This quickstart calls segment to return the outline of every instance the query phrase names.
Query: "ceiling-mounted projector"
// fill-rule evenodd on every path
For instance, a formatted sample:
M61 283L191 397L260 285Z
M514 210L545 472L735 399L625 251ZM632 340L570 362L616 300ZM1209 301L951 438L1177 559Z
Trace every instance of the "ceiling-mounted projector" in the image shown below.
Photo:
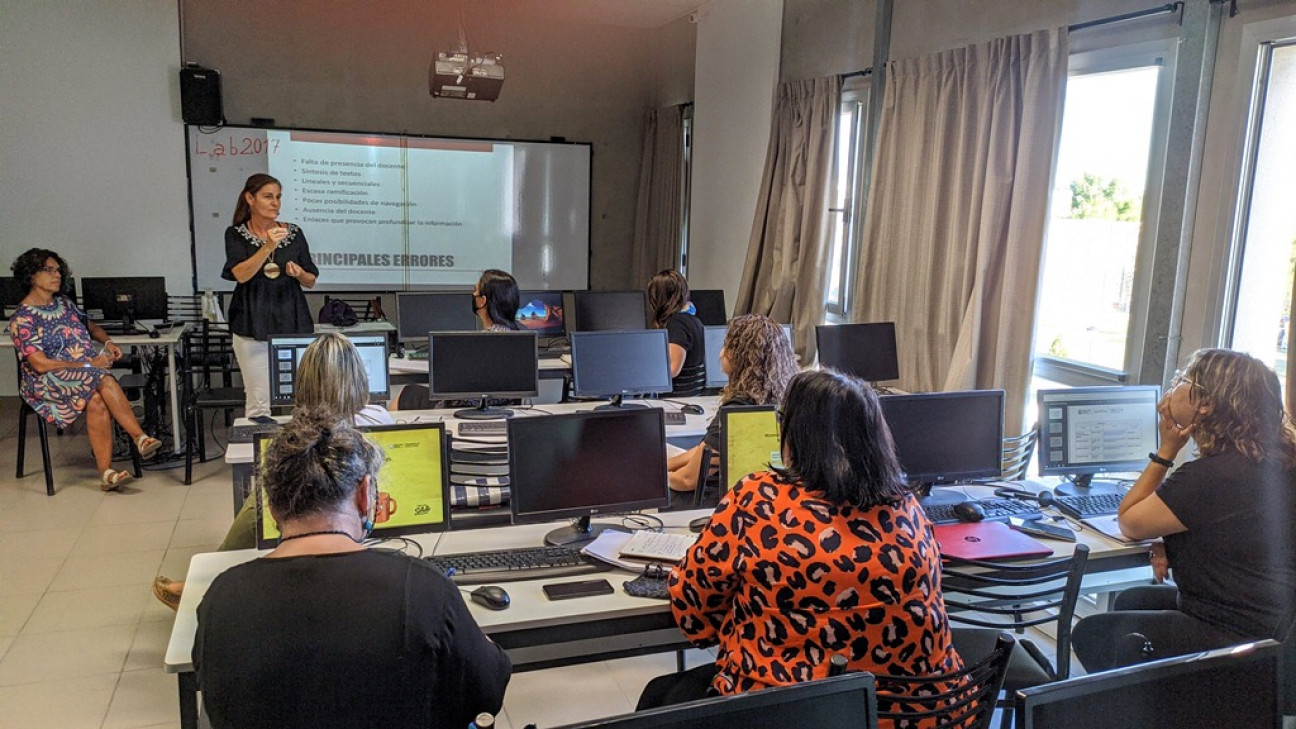
M471 56L462 52L438 52L432 63L429 74L429 92L432 97L472 100L494 101L498 98L504 78L504 71L499 53L487 53Z

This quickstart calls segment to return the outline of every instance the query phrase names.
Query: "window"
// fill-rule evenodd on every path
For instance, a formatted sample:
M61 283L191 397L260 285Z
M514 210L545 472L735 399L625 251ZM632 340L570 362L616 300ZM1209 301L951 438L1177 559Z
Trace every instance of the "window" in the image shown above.
M849 310L849 298L853 282L853 261L857 255L862 223L862 213L865 208L862 185L868 118L868 88L862 87L843 91L838 119L830 213L830 263L824 288L826 309L829 317L844 317Z
M1154 249L1173 73L1169 66L1172 49L1161 42L1126 48L1113 48L1072 55L1056 161L1034 330L1034 391L1046 379L1053 385L1074 386L1122 383L1140 365L1147 312L1151 256Z
M679 259L676 263L677 270L687 277L688 273L688 262L690 222L691 176L691 146L693 127L693 104L687 104L684 108L682 127L683 142L682 146L681 175L681 212L680 247Z
M1296 126L1296 40L1261 45L1252 104L1242 188L1240 194L1230 269L1229 297L1226 304L1225 330L1222 340L1232 348L1252 354L1272 366L1285 381L1293 277L1296 273L1296 154L1296 138L1288 132Z

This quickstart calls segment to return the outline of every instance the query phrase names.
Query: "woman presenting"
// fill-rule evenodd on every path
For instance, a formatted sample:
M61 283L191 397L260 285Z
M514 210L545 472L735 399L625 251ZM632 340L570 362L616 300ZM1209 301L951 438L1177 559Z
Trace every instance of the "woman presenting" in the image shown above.
M312 334L313 324L302 289L314 288L318 274L303 232L297 225L277 222L283 188L277 179L267 174L257 173L248 178L236 204L232 225L225 232L226 261L221 277L237 282L227 311L235 349L246 392L245 415L250 418L270 415L269 368L266 340L274 335Z

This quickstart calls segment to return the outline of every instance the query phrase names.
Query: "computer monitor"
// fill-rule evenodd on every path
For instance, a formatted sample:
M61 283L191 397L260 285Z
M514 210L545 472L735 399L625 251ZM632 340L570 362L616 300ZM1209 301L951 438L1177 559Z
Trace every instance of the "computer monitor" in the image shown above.
M81 278L82 304L87 313L96 310L101 312L101 321L120 321L128 328L132 328L137 320L165 320L167 316L167 304L166 281L165 277L134 277L90 278Z
M573 298L574 306L574 320L567 330L572 331L637 330L647 328L646 302L644 291L576 291Z
M512 416L512 410L487 406L491 397L514 398L534 397L538 392L537 341L535 333L527 331L505 332L431 332L429 342L429 389L432 397L442 399L481 399L477 408L455 411L454 417L465 419L497 419Z
M672 388L669 363L668 337L665 329L645 330L634 331L574 332L570 335L572 351L573 394L579 397L612 398L612 407L626 407L623 397L641 394L669 392Z
M448 466L444 423L410 423L404 424L358 427L383 450L385 461L378 475L378 500L372 537L376 539L443 531L449 527ZM280 536L279 528L270 515L268 497L263 488L255 487L251 497L261 500L257 515L257 548L262 549L275 548ZM254 445L254 461L257 471L253 482L259 486L259 472L269 446L276 434L258 433Z
M720 351L727 335L728 325L704 327L706 367L706 374L705 387L709 389L720 389L728 384L729 378L723 371L720 361ZM793 342L792 328L790 324L780 324L791 347Z
M510 500L514 524L541 523L566 518L576 518L574 525L550 532L544 539L548 544L570 544L593 540L606 526L589 524L591 517L666 506L669 500L664 417L661 408L637 408L633 409L595 411L511 419L508 424Z
M892 322L816 326L816 339L820 364L871 382L894 380L900 378L896 342L895 326Z
M765 470L771 467L782 467L780 432L776 409L772 406L730 406L720 409L720 440L722 452L720 460L721 493L730 488L740 479L752 473Z
M724 325L728 322L727 311L725 304L724 290L704 290L692 289L690 293L690 299L695 308L697 317L704 326L719 326Z
M307 347L317 339L319 335L294 335L290 336L273 336L268 341L268 355L270 375L271 406L285 406L294 404L298 364ZM357 349L364 364L369 385L369 400L376 402L384 402L390 398L390 382L386 334L344 334Z
M792 727L808 727L842 729L876 729L878 723L875 681L870 673L848 673L843 675L727 696L714 697L566 726L557 729L735 729L788 729Z
M1119 490L1118 484L1110 481L1093 481L1093 475L1110 472L1140 471L1147 465L1148 453L1157 451L1159 443L1159 418L1157 407L1160 397L1160 388L1156 386L1118 386L1043 390L1038 391L1040 475L1067 475L1073 479L1056 487L1057 492L1063 494L1080 494Z
M1280 708L1280 666L1282 647L1273 640L1264 641L1166 659L1046 684L1016 692L1020 700L1016 725L1025 729L1181 729L1185 727L1236 727L1277 729L1283 723Z
M938 484L977 479L997 478L1001 475L1004 408L1004 390L979 390L883 396L880 400L884 416L892 435L898 458L908 480L925 488ZM963 501L961 494L954 498L947 496L936 497L938 501Z
M473 309L473 300L471 292L400 292L396 296L398 340L407 343L426 343L430 331L451 331L471 332L479 330L479 320Z
M566 332L564 312L563 293L559 291L521 291L520 296L520 305L515 319L525 330L534 331L538 336L552 338L565 336Z
M17 307L30 291L24 288L11 276L1 276L0 281L0 313L6 318L11 317Z

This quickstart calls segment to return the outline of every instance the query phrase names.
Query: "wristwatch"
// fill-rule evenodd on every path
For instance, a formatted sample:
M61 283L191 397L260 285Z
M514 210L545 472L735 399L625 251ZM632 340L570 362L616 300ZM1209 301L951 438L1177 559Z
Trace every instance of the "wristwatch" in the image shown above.
M1175 463L1171 460L1160 457L1156 452L1149 452L1148 457L1151 462L1158 464L1167 468L1173 468Z

